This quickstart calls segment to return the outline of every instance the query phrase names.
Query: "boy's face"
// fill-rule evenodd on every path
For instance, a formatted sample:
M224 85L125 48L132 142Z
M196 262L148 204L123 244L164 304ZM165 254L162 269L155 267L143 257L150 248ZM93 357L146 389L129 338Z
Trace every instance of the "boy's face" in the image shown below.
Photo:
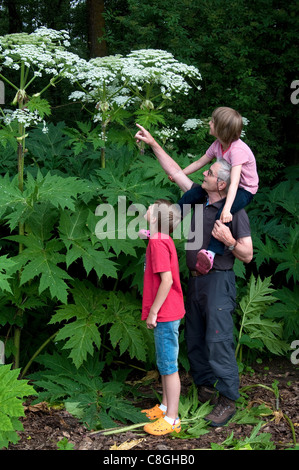
M144 218L148 221L146 222L151 223L151 218L153 215L153 209L154 205L153 204L149 206L145 215L144 214Z

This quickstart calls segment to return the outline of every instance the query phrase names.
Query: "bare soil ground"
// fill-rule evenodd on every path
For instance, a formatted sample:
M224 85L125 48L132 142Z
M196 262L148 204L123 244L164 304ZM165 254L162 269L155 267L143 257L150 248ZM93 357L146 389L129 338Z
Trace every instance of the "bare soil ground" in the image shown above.
M46 405L32 410L29 406L26 412L26 416L22 419L24 431L19 433L20 439L17 444L9 446L8 451L24 451L57 450L57 443L64 438L74 445L74 450L99 450L106 451L125 448L129 442L133 450L168 451L185 451L199 449L211 449L211 443L221 444L233 431L235 439L243 439L251 434L253 425L230 423L224 427L210 428L210 432L196 439L182 439L165 436L158 437L149 435L143 432L142 427L137 430L108 436L93 434L88 430L66 411L49 409ZM273 442L277 450L285 450L294 444L294 438L290 424L282 415L286 415L293 424L296 436L297 443L299 443L299 366L293 365L288 359L274 359L267 363L253 366L253 372L241 376L241 387L256 384L263 384L270 387L276 379L279 383L279 409L283 412L274 419L273 415L265 418L265 424L261 431L271 433ZM261 387L254 387L248 392L251 402L264 403L275 410L275 397L273 393ZM191 378L186 374L181 374L182 394L186 394L191 384ZM147 407L153 406L155 402L154 398L137 405ZM159 389L159 383L155 384Z

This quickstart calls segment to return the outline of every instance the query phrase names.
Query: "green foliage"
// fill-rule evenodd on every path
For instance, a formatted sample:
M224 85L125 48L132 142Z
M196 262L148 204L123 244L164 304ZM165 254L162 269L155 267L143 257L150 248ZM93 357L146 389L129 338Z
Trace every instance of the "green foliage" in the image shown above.
M207 401L204 405L199 405L198 398L197 387L193 384L190 388L186 396L181 396L179 404L179 414L183 427L184 433L180 435L180 438L196 438L209 432L208 428L208 424L203 418L211 411L213 407Z
M26 145L28 150L28 154L26 157L26 161L27 165L32 162L35 166L43 171L47 170L62 171L65 167L70 170L73 159L73 153L70 149L64 134L65 128L65 122L58 122L57 124L49 123L47 132L43 134L41 127L39 126L35 129L30 130ZM70 177L73 173L69 173Z
M19 222L26 222L33 212L38 212L42 203L51 203L51 205L59 209L64 209L68 208L75 211L75 200L78 194L81 194L88 190L83 180L79 180L73 177L65 178L48 173L44 176L38 171L36 179L28 172L23 192L18 188L18 178L16 177L10 180L8 174L0 178L0 187L1 191L0 204L0 217L8 222L11 229L16 228Z
M0 256L0 290L5 292L6 291L11 293L12 292L11 287L9 283L9 281L12 277L10 272L15 266L15 262L11 259L7 258L7 255L2 255L4 256Z
M68 442L68 440L65 436L64 438L60 440L57 444L57 450L74 450L74 444Z
M62 302L66 302L68 286L65 281L71 279L67 272L59 267L58 264L64 261L64 257L59 251L63 244L57 240L51 240L45 243L32 234L25 236L15 236L9 237L9 239L23 244L26 248L15 259L19 266L22 266L22 272L20 280L20 286L39 276L39 294L43 293L48 288L52 298L56 298Z
M51 319L50 323L61 322L65 323L56 336L56 340L68 340L62 348L71 350L70 356L78 369L87 358L89 353L92 357L95 353L94 344L100 350L103 342L107 345L108 334L114 351L118 346L120 355L128 353L130 357L145 362L151 357L150 350L153 346L148 331L140 320L140 301L133 298L131 294L127 293L99 290L89 282L80 282L76 281L71 292L74 303L61 306ZM103 327L109 324L109 329Z
M262 432L259 434L262 425L262 421L254 427L250 436L240 440L234 439L234 433L232 432L226 440L221 444L211 443L211 450L275 450L275 444L271 440L271 434Z
M64 211L61 215L59 223L60 236L67 250L65 260L68 267L81 258L86 272L88 275L93 268L100 280L103 275L114 278L117 277L116 262L109 260L113 255L107 251L101 250L101 244L95 236L95 219L94 215L90 213L89 209L83 205L78 205L76 211Z
M143 146L137 154L134 138L136 120L150 130L183 168L204 153L211 141L206 124L213 108L222 104L237 108L250 122L245 136L256 155L262 185L249 209L256 258L248 270L237 260L235 267L241 293L235 324L238 334L237 355L244 349L272 354L286 354L291 340L298 338L298 212L297 193L298 169L291 169L286 180L269 189L263 185L275 179L290 152L297 121L288 95L296 56L296 37L293 31L296 16L293 3L277 8L275 2L258 1L252 6L244 2L209 0L199 1L179 0L170 7L166 0L146 2L140 17L140 1L128 0L127 7L115 0L106 7L107 36L111 50L127 54L131 43L147 50L133 53L143 71L135 77L135 67L119 70L120 62L130 64L131 58L112 57L86 62L64 50L68 33L51 31L51 37L25 34L0 37L1 77L13 94L10 100L18 109L1 120L0 216L3 233L0 278L0 324L7 357L14 355L15 364L35 361L34 384L40 388L39 400L61 401L71 413L91 428L115 427L115 420L140 422L140 413L123 397L129 393L125 381L127 371L112 372L115 361L142 363L146 369L154 363L153 337L140 318L145 241L127 236L127 231L145 223L142 217L133 221L135 203L147 206L159 196L177 202L181 192L167 179L156 160ZM0 447L17 440L16 431L23 429L17 418L24 415L20 399L35 391L17 378L18 368L12 372L9 366L0 366ZM94 81L81 83L85 101L79 118L66 113L67 126L52 115L56 104L40 97L43 93L59 101L76 82L79 64ZM187 429L184 437L197 437L207 432L207 425L203 418L209 411L209 403L199 408L194 388L180 403L180 413ZM273 449L268 434L259 434L259 424L248 439L237 443L231 434L219 449ZM42 350L54 336L64 354L44 355L36 361L36 350ZM262 408L246 415L238 410L234 422L257 424ZM181 132L182 123L196 115L205 123L194 132ZM183 285L188 277L182 240L177 244ZM177 76L170 81L157 65L158 54ZM199 76L188 72L185 64L197 64L202 74L202 93L196 87ZM100 219L100 203L113 210L114 223ZM17 53L15 45L34 46L35 53L25 59L26 47ZM164 48L185 62L180 64L168 53L149 51ZM104 79L97 80L91 71L108 72ZM63 76L71 81L59 89L58 81ZM7 46L11 54L11 62L1 55ZM49 70L48 58L40 44L45 44L52 62ZM69 444L62 440L57 448L68 450ZM95 122L84 120L90 111ZM51 114L52 122L48 124L43 120ZM82 2L72 10L84 9ZM52 63L60 67L57 76ZM32 84L43 91L36 94ZM186 358L181 358L181 364L186 367ZM98 61L99 68L89 68Z
M27 381L18 379L20 370L11 370L11 365L1 365L0 368L0 448L7 447L10 442L16 443L19 439L17 431L23 431L23 426L19 419L19 418L24 416L24 408L22 404L23 398L32 395L36 395L35 391L32 386L28 385Z
M279 301L269 307L265 313L266 317L279 319L279 320L283 321L284 329L284 337L287 339L297 338L299 329L298 307L299 303L299 288L297 284L292 291L285 287L277 291L273 294Z
M129 386L126 386L125 381L128 370L123 370L118 372L117 377L112 374L112 378L105 383L101 377L102 372L105 364L99 361L98 354L88 358L82 366L78 368L68 360L65 354L54 353L53 355L46 355L39 357L38 362L44 366L45 370L36 373L32 375L32 379L36 388L41 390L38 396L38 401L46 401L52 404L59 402L63 402L67 410L77 418L89 428L98 429L116 427L114 420L137 423L144 419L139 410L130 403L124 396L129 394Z
M251 435L243 440L238 440L233 438L233 433L221 444L216 444L212 443L211 446L214 450L237 450L245 448L252 450L265 449L275 449L274 444L270 442L271 434L264 435L264 433L258 434L263 424L264 418L273 414L272 410L262 404L258 406L247 407L246 400L241 397L237 402L237 409L235 414L230 421L235 423L244 424L255 425ZM205 419L206 415L209 414L213 407L209 402L203 404L199 404L198 399L198 394L196 385L193 383L186 395L180 395L179 410L182 426L182 431L176 438L183 439L198 438L202 435L209 433L211 429Z
M247 292L240 301L237 311L241 317L240 326L238 337L238 344L236 350L236 355L238 355L241 345L245 345L250 348L262 350L267 349L273 354L284 354L288 351L289 346L283 339L283 325L265 317L265 313L268 307L277 300L273 295L274 289L270 287L271 283L271 278L266 278L263 282L259 276L256 280L252 274L248 285Z
M277 264L275 274L286 270L286 281L292 280L296 283L299 278L298 264L299 244L299 235L298 222L299 216L296 191L298 176L298 171L294 168L294 173L287 181L283 181L275 186L272 191L262 190L258 194L256 203L250 213L250 217L253 222L254 247L256 254L255 258L258 269L265 262L272 260ZM259 223L255 225L258 217ZM263 210L261 212L261 206L263 206Z
M76 123L79 129L71 128L65 128L63 133L70 137L69 144L73 146L75 155L80 154L87 146L89 142L92 143L94 150L105 146L105 142L99 138L99 134L101 134L101 125L95 126L97 127L92 128L92 122L84 122L86 123L76 121Z
M287 180L282 181L269 190L265 189L260 191L256 196L255 201L249 208L249 214L253 235L253 241L255 256L255 261L258 271L270 272L276 291L272 294L278 300L265 311L265 318L280 319L283 325L284 339L290 343L292 339L296 339L299 331L298 310L298 289L297 285L298 277L298 259L299 255L298 230L298 208L296 192L298 181L298 168L293 167L286 171Z
M183 115L187 118L194 117L207 118L214 108L220 105L236 108L251 121L245 136L256 156L262 185L268 185L269 181L279 179L281 167L294 163L298 157L298 106L293 105L290 100L292 81L296 79L294 72L298 43L297 32L298 14L296 1L282 2L263 0L251 2L228 0L224 2L217 0L177 0L170 9L167 0L150 0L142 6L142 15L140 15L140 0L127 0L125 9L121 1L115 1L105 9L107 40L110 52L126 54L133 43L142 48L164 48L173 53L175 57L198 66L202 75L202 92L194 94L186 101L180 100L172 105L175 114Z
M149 170L148 165L145 169L141 164L140 161L134 162L131 159L131 165L126 165L126 168L119 169L123 163L124 157L122 156L118 161L118 165L116 168L116 159L114 158L108 161L106 171L98 170L96 172L97 177L100 184L99 191L103 198L105 198L109 204L116 206L119 197L123 197L134 204L142 204L146 207L155 200L159 198L173 199L173 194L169 185L166 187L155 187L155 192L153 195L153 179L148 172ZM134 167L134 171L132 171L132 166Z

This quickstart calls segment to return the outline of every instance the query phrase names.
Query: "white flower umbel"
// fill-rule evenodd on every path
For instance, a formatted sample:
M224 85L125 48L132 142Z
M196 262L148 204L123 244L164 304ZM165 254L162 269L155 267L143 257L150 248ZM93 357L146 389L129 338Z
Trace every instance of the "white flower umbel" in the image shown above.
M82 68L86 67L87 62L76 55L66 50L69 45L69 36L66 30L58 31L42 27L29 34L23 33L0 36L0 72L5 68L17 69L23 64L27 70L27 84L32 82L35 77L40 77L46 75L50 75L53 77L60 75L74 81L77 79L77 75Z
M160 130L155 132L155 136L159 137L165 144L167 141L172 142L177 138L181 137L180 136L178 132L178 130L176 127L172 129L168 128L163 128Z
M243 126L248 126L249 122L250 122L246 117L242 117ZM246 132L244 128L243 129L241 132L241 138L245 138L246 136Z
M16 93L13 101L13 105L17 105L19 109L13 112L6 112L4 121L7 125L15 121L19 122L25 128L42 121L43 113L42 108L40 117L38 103L36 97L40 96L48 87L53 86L63 77L74 83L81 71L90 68L88 62L65 49L70 45L68 32L64 30L58 31L42 27L30 34L24 33L0 36L0 79L10 86L15 89ZM18 71L18 75L15 81L16 85L6 77L6 69ZM40 82L40 78L48 77L48 84L43 89L37 92L36 88ZM36 109L34 112L31 105L30 112L26 108L28 101L35 96ZM46 127L45 125L42 132L46 132ZM9 76L14 76L10 72ZM35 90L31 91L34 86Z
M168 52L161 50L143 49L137 51L133 51L125 57L118 55L92 59L81 67L77 75L77 79L84 91L72 93L69 98L73 100L79 99L85 103L94 100L96 104L97 113L94 121L106 120L109 109L112 113L117 108L125 108L136 104L143 109L153 109L154 105L152 100L158 100L157 106L163 101L171 100L174 94L188 94L191 88L191 82L201 80L201 76L197 68L179 62Z
M82 69L78 79L90 93L91 89L100 91L103 87L112 86L120 88L124 85L128 88L141 91L146 84L158 85L164 95L175 93L188 93L191 87L187 80L188 78L194 80L201 80L201 76L197 68L179 62L169 53L165 51L148 49L133 51L125 57L119 55L101 58L91 59L88 66L84 70Z
M29 126L36 125L40 122L42 121L42 119L38 113L37 111L30 112L28 109L24 108L25 109L18 109L14 111L7 109L4 110L4 121L6 125L10 125L12 122L16 121L19 123L23 124L24 129L28 128Z
M188 131L196 129L201 126L204 125L203 121L199 119L191 118L187 120L182 124L183 129L186 131Z

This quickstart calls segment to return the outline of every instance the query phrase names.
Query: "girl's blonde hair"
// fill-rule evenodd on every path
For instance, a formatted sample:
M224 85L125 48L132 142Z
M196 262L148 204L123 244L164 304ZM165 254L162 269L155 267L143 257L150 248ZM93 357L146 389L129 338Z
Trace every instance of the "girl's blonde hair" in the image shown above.
M223 143L229 144L234 141L239 140L243 126L242 116L235 110L231 108L227 107L218 107L213 111L212 116L212 120L214 124L214 129L217 136Z

